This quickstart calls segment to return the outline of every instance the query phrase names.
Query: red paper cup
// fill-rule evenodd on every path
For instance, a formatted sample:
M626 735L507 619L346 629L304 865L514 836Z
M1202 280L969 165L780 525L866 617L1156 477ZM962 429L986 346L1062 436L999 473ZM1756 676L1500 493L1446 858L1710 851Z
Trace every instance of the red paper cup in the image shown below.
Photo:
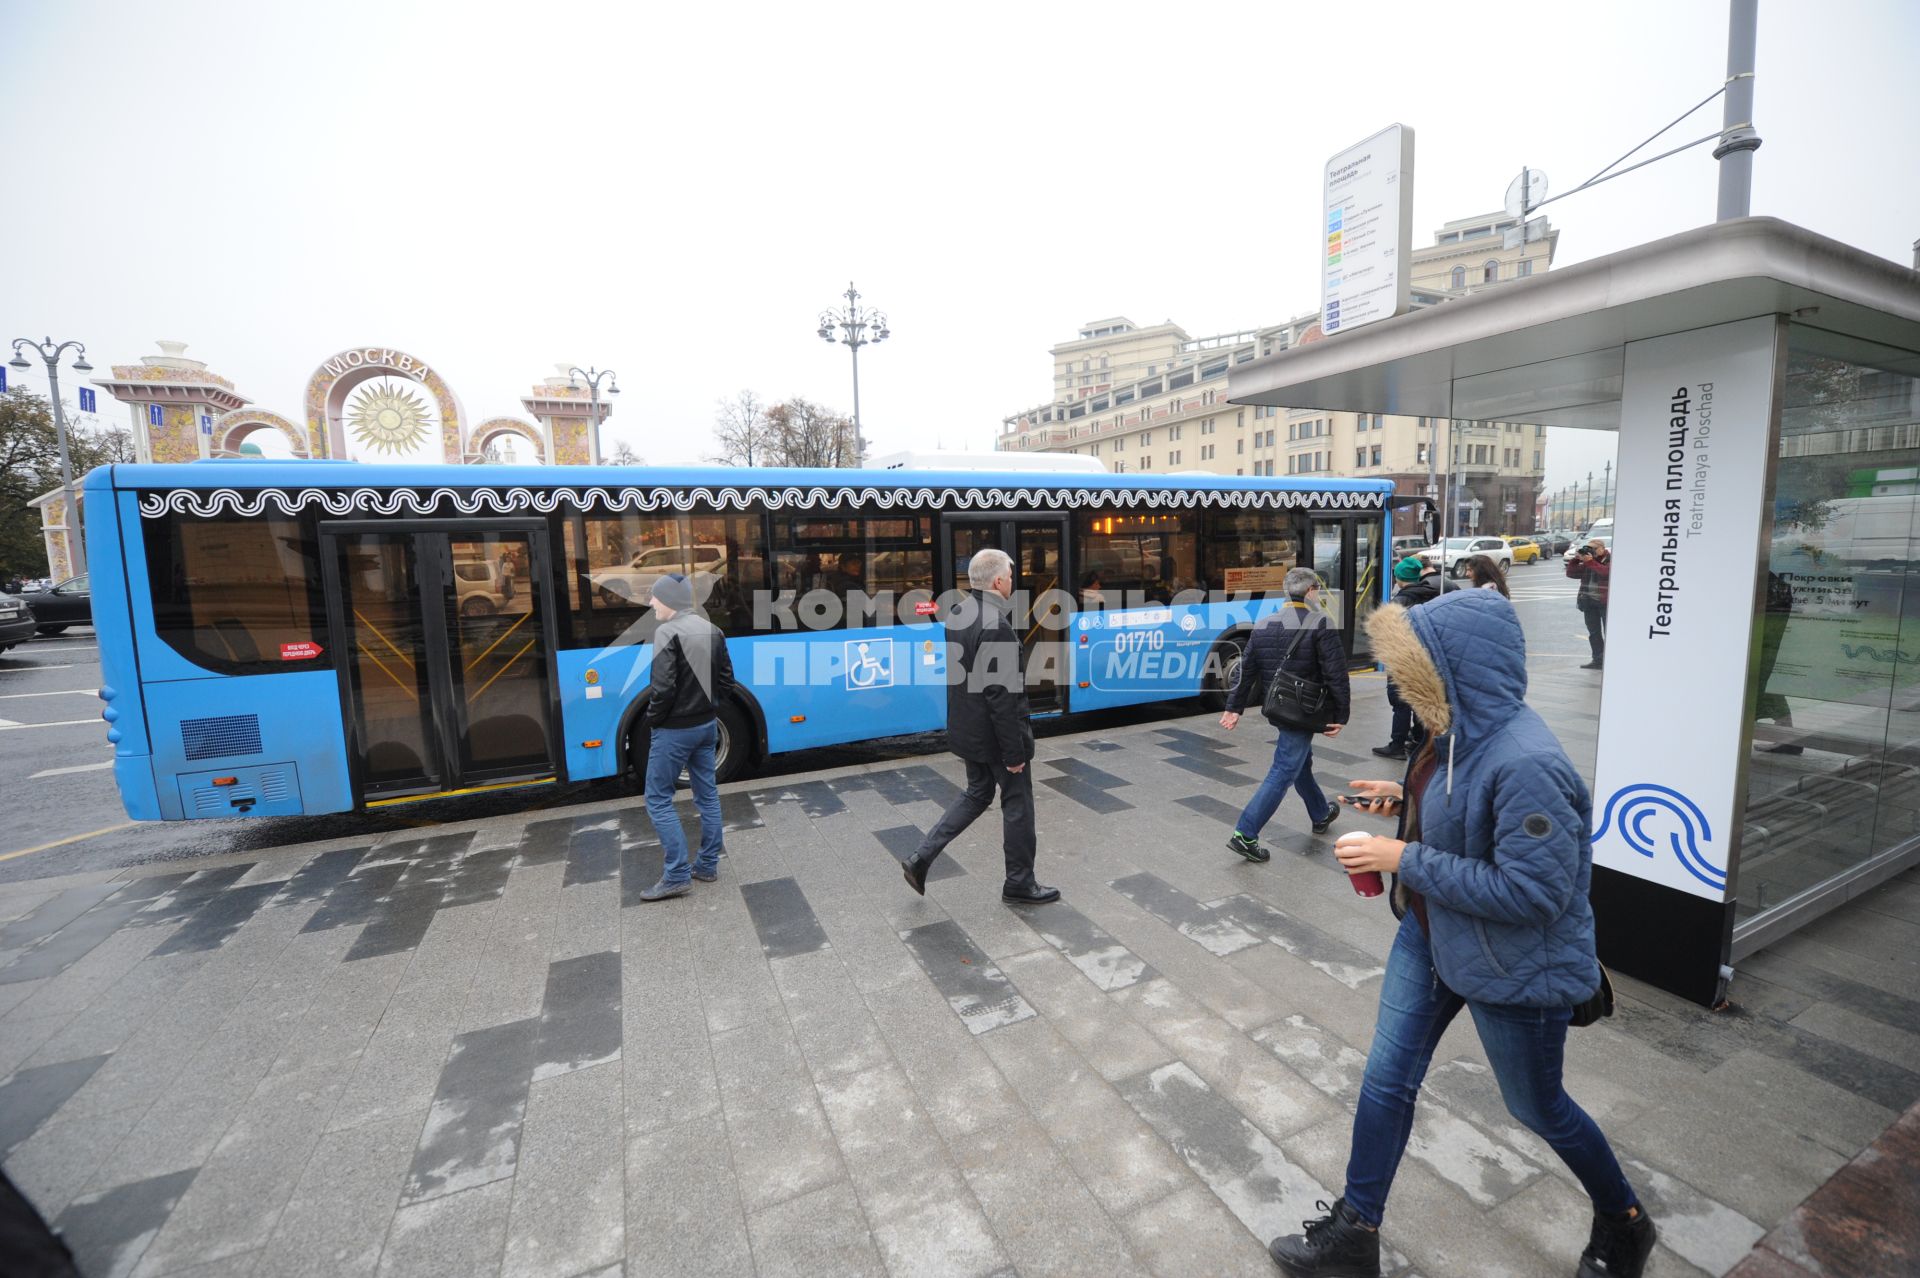
M1382 875L1376 871L1359 872L1349 875L1354 891L1360 896L1366 898L1376 897L1385 891Z

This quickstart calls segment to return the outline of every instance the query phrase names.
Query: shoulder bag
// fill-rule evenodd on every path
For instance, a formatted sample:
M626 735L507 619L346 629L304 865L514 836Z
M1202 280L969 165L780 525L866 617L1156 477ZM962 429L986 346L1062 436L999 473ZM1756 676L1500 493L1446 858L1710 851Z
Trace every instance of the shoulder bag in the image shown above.
M1269 722L1279 728L1298 731L1319 732L1329 726L1333 700L1324 684L1289 673L1285 668L1303 639L1317 627L1303 627L1297 633L1269 680L1263 702L1263 713Z

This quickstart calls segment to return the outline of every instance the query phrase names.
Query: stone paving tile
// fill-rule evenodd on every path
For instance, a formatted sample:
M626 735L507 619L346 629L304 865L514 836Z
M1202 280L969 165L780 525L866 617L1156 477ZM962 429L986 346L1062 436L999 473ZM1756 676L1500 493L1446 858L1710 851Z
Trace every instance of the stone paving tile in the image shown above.
M1104 994L1052 950L1034 950L1007 961L1007 973L1046 1020L1108 1081L1133 1075L1173 1059L1167 1048L1130 1020L1124 1007Z
M1162 1278L1186 1278L1194 1274L1265 1274L1273 1271L1263 1240L1256 1239L1206 1186L1196 1184L1138 1210L1119 1222L1131 1249L1152 1272Z
M1147 1274L1122 1234L1039 1129L1031 1123L1014 1123L976 1132L955 1144L954 1153L965 1179L1018 1272L1061 1278L1112 1278Z
M794 1037L816 1082L841 1074L860 1072L891 1061L890 1052L861 995L837 954L829 950L773 962L774 977L782 993Z
M1282 1021L1255 1031L1252 1037L1320 1091L1350 1106L1356 1104L1367 1058L1364 1054L1301 1015L1292 1015Z
M979 1035L1032 1018L1036 1013L1005 976L972 941L959 925L949 920L903 931L900 937L970 1032Z
M1157 875L1144 872L1111 881L1109 887L1217 957L1261 943L1260 938L1242 928L1228 918L1168 884Z
M1109 992L1138 983L1155 975L1153 969L1091 920L1062 900L1041 911L1025 915L1027 924L1044 940L1065 956L1098 989Z
M432 1099L462 1011L463 985L426 985L397 989L371 1036L360 1052L329 1124L334 1131L407 1113L424 1113Z
M626 1273L631 1276L739 1275L745 1278L755 1273L748 1231L731 1167L725 1123L717 1113L628 1135L625 1160L627 1190L625 1216Z
M622 963L618 951L606 951L550 963L534 1049L533 1081L537 1082L575 1070L590 1068L619 1058L622 1050Z
M126 1278L166 1223L170 1215L194 1179L195 1171L190 1170L124 1185L74 1201L52 1223L53 1229L64 1238L81 1272L92 1278Z
M452 1193L513 1175L540 1022L530 1019L459 1034L443 1067L402 1198L408 1203Z
M140 1274L147 1275L221 1259L257 1249L266 1243L325 1125L343 1082L337 1069L323 1065L264 1080L230 1126L142 1258Z
M866 1222L851 1186L841 1181L755 1212L747 1218L753 1241L757 1274L764 1278L805 1278L825 1274L884 1278L886 1271L867 1231Z
M394 1278L465 1278L497 1271L509 1219L512 1185L506 1181L497 1181L402 1208L394 1216L377 1273Z
M424 1104L414 1112L329 1132L320 1138L267 1243L258 1256L260 1272L288 1278L331 1278L335 1275L371 1274L377 1268L396 1205L399 1187L409 1167L425 1115Z
M0 1158L25 1140L84 1084L107 1058L102 1055L44 1065L20 1070L0 1084Z
M1207 908L1249 932L1266 939L1355 991L1384 975L1385 965L1374 956L1334 937L1251 895L1241 894L1208 904Z
M245 925L252 915L278 894L283 884L278 881L231 888L214 895L152 952L155 957L162 957L176 953L218 949Z
M501 1275L505 1278L523 1278L527 1275L572 1275L614 1264L625 1252L625 1208L622 1080L618 1065L606 1064L535 1082L530 1088Z
M827 939L806 896L795 879L788 877L743 885L740 891L767 959L780 959L813 952L827 945Z
M923 981L893 986L865 995L880 1029L941 1136L950 1143L1008 1123L1031 1121L1031 1116L981 1046L981 1042L956 1019L942 997Z
M1079 1058L1068 1043L1043 1020L1010 1028L983 1041L988 1052L1082 1182L1108 1212L1118 1216L1184 1187L1188 1182L1185 1171L1164 1142L1130 1110L1117 1091Z

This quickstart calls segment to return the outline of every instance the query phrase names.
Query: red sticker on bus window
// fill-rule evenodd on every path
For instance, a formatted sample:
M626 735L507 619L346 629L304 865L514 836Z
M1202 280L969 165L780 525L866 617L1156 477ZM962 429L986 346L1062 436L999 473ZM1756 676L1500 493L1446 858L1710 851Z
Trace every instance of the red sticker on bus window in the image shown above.
M280 647L280 656L283 661L309 660L319 658L324 650L318 643L310 641L301 642L283 643Z
M938 608L937 603L933 601L915 601L915 615L926 616L936 615Z

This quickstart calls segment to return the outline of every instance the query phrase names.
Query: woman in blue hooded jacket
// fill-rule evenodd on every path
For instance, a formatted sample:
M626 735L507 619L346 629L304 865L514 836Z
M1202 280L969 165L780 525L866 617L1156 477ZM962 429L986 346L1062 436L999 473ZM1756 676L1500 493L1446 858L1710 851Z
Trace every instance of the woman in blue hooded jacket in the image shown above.
M1376 1029L1360 1090L1344 1196L1302 1233L1273 1240L1269 1253L1296 1278L1375 1278L1379 1272L1379 1228L1391 1184L1411 1131L1417 1093L1442 1034L1463 1007L1470 1012L1510 1113L1559 1153L1594 1202L1595 1222L1578 1270L1580 1278L1638 1278L1656 1234L1598 1126L1564 1091L1561 1066L1572 1009L1593 996L1601 983L1589 894L1591 796L1548 727L1526 704L1525 639L1511 603L1493 591L1448 594L1413 611L1388 605L1367 622L1374 650L1430 732L1404 783L1354 782L1365 807L1401 815L1400 839L1350 837L1335 849L1344 869L1398 874L1394 898L1401 921L1384 977Z

